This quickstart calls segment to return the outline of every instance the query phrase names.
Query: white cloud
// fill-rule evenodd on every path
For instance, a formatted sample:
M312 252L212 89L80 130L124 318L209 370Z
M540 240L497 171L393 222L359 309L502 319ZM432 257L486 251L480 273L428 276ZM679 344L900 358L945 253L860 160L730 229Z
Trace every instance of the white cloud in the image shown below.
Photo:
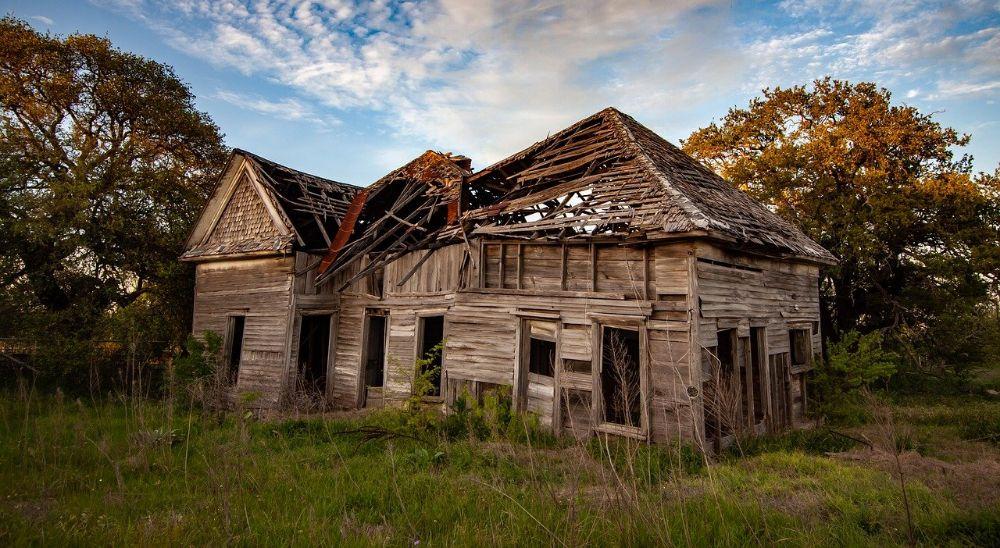
M250 110L268 116L291 121L300 121L312 123L322 127L328 127L340 124L339 120L330 116L318 114L313 108L293 98L285 98L277 101L269 100L259 96L238 93L225 90L218 90L213 97L243 109Z
M170 5L147 0L91 0L120 9L164 35L172 46L213 63L285 85L302 99L274 99L233 95L222 99L260 113L295 120L315 119L317 112L360 108L380 111L387 128L421 139L429 147L451 149L471 155L479 166L490 163L610 103L660 127L708 102L753 94L763 87L803 83L828 74L840 78L873 80L912 91L907 98L994 97L1000 94L1000 27L958 24L967 20L995 21L1000 7L992 0L965 0L958 5L932 0L800 0L752 21L736 20L738 10L727 0L636 1L442 0L432 3L348 0L303 1L299 0L183 0ZM386 152L385 158L399 157L396 149Z
M990 83L1000 77L1000 28L995 23L1000 15L1000 4L982 0L966 0L957 3L932 0L855 0L839 1L809 0L785 3L796 24L806 29L791 33L785 28L767 29L769 36L752 43L749 48L760 85L803 81L826 75L855 80L874 80L885 86L906 86L916 83L939 91L923 93L928 99L955 96L958 89L973 89L980 93L997 91ZM977 27L977 21L993 21L995 26ZM960 79L963 86L954 85ZM907 94L910 99L919 96Z
M28 18L37 21L47 26L51 26L55 23L54 20L48 17L40 15L33 15Z

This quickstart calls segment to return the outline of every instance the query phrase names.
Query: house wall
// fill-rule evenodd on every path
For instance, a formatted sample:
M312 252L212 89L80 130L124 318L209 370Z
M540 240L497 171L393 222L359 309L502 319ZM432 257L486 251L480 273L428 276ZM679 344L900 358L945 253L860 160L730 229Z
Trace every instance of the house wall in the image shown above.
M790 329L808 329L811 334L812 351L815 356L821 353L821 344L818 271L818 266L759 257L728 251L716 245L701 242L696 245L695 280L699 314L697 330L699 351L714 348L717 344L717 333L719 329L735 328L739 337L749 337L751 326L766 328L766 351L769 361L788 359ZM803 404L801 390L803 372L792 371L789 379L791 404L794 420L803 419ZM704 379L709 376L705 370ZM768 379L772 383L777 379Z
M294 363L301 314L332 313L334 322L328 395L335 406L350 408L359 405L366 309L384 309L388 312L384 398L389 404L405 401L411 393L420 316L445 315L442 392L447 402L464 389L476 395L497 385L514 388L519 381L518 367L524 322L543 321L557 324L556 400L546 401L535 384L531 408L541 413L562 434L586 436L598 425L599 417L593 413L600 340L596 334L600 324L629 326L642 330L646 403L644 434L656 442L701 439L705 425L699 396L706 380L702 351L715 346L717 329L737 328L740 336L748 336L751 325L767 327L767 354L779 357L788 351L788 328L810 328L814 352L819 352L817 267L729 252L718 246L688 241L625 248L614 244L576 245L508 243L458 244L432 251L417 251L385 267L382 275L369 275L343 286L368 263L362 258L318 289L308 267L317 257L229 261L199 264L194 329L224 332L226 314L246 313L249 319L239 389L260 391L276 403L295 371L283 364ZM801 402L799 377L788 383L794 401Z
M475 393L497 385L514 387L522 321L541 318L559 323L557 377L559 400L545 422L555 416L561 430L586 436L594 420L590 412L595 375L593 338L597 324L619 320L644 329L649 370L648 429L653 438L660 441L693 436L696 430L688 389L691 381L689 314L689 281L694 250L691 244L664 244L644 248L626 248L611 244L565 246L503 243L474 247L470 256L464 243L437 250L406 281L402 279L427 252L413 253L386 267L383 298L372 296L361 279L345 289L341 303L334 379L335 404L346 407L355 406L362 350L364 308L377 307L389 309L389 328L385 396L388 401L409 398L416 352L418 315L444 313L446 318L446 342L443 354L443 386L448 397L466 388ZM340 286L364 265L361 261L329 286ZM485 265L480 276L479 262Z
M193 332L199 335L211 330L222 337L226 335L228 317L232 315L246 315L245 332L237 387L240 392L260 392L264 404L276 404L282 393L289 347L289 320L292 303L293 269L294 260L289 257L275 258L243 259L199 263L196 268Z

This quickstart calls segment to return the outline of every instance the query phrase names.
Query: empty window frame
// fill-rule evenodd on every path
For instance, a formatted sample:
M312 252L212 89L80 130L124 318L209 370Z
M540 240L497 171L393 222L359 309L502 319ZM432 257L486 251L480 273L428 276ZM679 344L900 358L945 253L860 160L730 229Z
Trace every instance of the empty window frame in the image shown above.
M326 394L330 341L331 315L304 315L301 319L298 354L298 373L302 389L311 394L322 395Z
M225 358L227 377L227 382L234 385L237 381L241 360L245 329L246 316L240 315L238 316L229 316L227 322L226 340L225 349Z
M444 333L444 316L439 314L434 316L424 316L418 318L418 358L420 362L422 375L426 375L432 387L427 395L435 397L441 396L442 360Z
M550 377L554 376L555 366L555 352L556 346L554 341L531 337L530 341L529 356L529 373Z
M601 362L600 381L602 418L604 422L623 426L639 428L643 426L642 407L641 353L640 334L637 329L601 326Z
M563 358L563 370L572 373L590 374L592 370L592 362L587 360L571 359Z
M789 329L789 335L791 366L794 369L805 367L811 364L811 338L809 329Z

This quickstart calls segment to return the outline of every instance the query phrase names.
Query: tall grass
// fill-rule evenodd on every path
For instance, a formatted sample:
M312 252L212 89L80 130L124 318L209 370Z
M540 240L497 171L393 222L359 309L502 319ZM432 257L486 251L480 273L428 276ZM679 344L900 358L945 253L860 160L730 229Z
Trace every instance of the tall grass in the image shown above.
M241 543L462 544L600 545L899 544L908 541L899 492L889 474L791 450L760 451L756 456L713 463L682 443L659 448L638 441L600 437L585 441L558 439L539 430L535 422L504 414L502 402L471 405L442 419L426 410L386 410L360 418L316 417L263 421L244 411L220 415L187 405L132 399L84 401L36 394L26 386L0 397L0 541L5 544L37 542L82 544L162 543L193 544ZM918 541L933 542L959 538L989 538L981 518L962 514L915 482L907 486Z

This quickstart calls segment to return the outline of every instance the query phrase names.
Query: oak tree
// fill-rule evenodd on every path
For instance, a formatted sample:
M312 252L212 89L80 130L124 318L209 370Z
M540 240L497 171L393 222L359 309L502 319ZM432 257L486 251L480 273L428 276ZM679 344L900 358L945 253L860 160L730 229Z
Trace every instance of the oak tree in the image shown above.
M176 261L184 237L206 197L214 176L224 162L226 152L219 129L206 114L197 110L191 91L168 66L114 48L107 39L91 35L72 35L64 38L40 34L23 22L9 17L0 20L0 244L4 249L0 270L2 318L0 328L7 332L33 327L45 331L88 333L97 321L142 300L183 325L189 274Z
M767 89L745 108L733 108L720 120L694 132L683 144L685 150L795 224L837 256L839 264L825 271L823 290L825 314L835 333L887 329L912 355L912 360L925 359L935 363L916 364L929 370L955 360L969 360L985 333L974 320L996 292L1000 265L1000 187L997 174L973 174L971 158L954 152L971 139L911 106L893 103L890 92L871 83L852 83L825 78L806 86Z

